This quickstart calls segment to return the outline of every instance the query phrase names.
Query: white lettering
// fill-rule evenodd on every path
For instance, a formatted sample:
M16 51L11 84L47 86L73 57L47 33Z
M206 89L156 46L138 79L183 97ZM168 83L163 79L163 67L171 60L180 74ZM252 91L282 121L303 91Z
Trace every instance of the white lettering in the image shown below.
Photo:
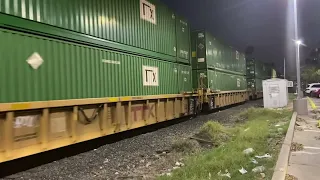
M115 64L120 65L121 64L120 61L108 60L103 59L102 62L104 63L111 64Z
M184 57L188 58L189 52L188 51L180 50L180 54L183 58Z
M204 38L204 33L198 33L198 38Z
M236 51L236 59L239 60L239 53L240 52Z
M182 74L186 74L189 75L189 71L181 71Z

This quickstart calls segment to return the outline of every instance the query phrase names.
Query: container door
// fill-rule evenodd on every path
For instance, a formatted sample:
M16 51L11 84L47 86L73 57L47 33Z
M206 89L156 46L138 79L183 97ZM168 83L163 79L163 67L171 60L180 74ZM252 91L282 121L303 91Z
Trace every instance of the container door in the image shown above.
M192 90L192 71L191 66L179 64L176 65L177 68L176 68L178 72L178 79L179 93L186 92L191 92Z
M196 52L197 56L197 68L200 69L206 69L207 67L208 57L206 55L206 48L207 50L206 43L206 36L207 34L203 31L198 31L197 34L197 40L196 44L197 48Z
M209 87L209 83L207 82L209 82L208 78L210 78L208 73L207 69L203 69L205 70L193 70L192 75L193 79L192 77L193 88L195 89L202 88L207 88Z
M184 63L186 64L190 64L190 30L188 22L182 18L178 16L176 19L176 25L177 43L177 52L178 62Z

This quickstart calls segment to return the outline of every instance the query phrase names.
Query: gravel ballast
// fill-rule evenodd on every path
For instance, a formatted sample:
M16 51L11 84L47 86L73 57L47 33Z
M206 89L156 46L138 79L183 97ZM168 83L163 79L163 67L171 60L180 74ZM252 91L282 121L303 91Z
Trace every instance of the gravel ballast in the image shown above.
M203 115L197 117L183 122L166 127L160 129L152 132L125 139L111 144L107 144L93 150L36 167L29 170L18 173L8 176L2 179L73 179L77 180L82 179L88 180L103 179L127 179L154 179L152 178L148 178L147 174L155 171L160 174L159 169L151 169L155 165L162 167L164 172L167 168L175 166L171 164L177 161L174 156L172 158L169 151L175 139L190 137L197 132L200 127L209 120L214 120L226 125L234 123L235 119L233 117L247 108L261 105L262 101L250 101L242 105L237 106L211 114ZM167 162L161 157L166 156L173 160L171 162ZM146 172L148 168L150 172Z

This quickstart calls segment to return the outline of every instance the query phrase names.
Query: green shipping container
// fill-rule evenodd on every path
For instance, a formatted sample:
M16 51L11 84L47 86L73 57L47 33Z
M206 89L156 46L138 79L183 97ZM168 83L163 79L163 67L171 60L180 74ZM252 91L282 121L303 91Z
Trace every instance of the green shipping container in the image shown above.
M262 82L263 80L258 78L252 79L249 78L247 79L248 89L256 92L261 92L263 91Z
M240 60L238 64L239 68L241 69L241 73L244 74L246 74L246 58L244 53L240 53Z
M177 61L182 63L189 64L190 64L190 28L188 22L180 16L177 16L176 18L177 20L176 24L176 28L177 34L176 32L177 38Z
M110 47L125 52L132 52L139 55L145 55L170 61L176 61L178 56L178 60L189 63L189 52L188 43L189 35L187 36L189 30L187 22L181 18L176 18L176 15L165 5L157 0L53 0L0 0L0 26L13 28L34 33L63 37L63 39L69 38Z
M214 37L206 31L202 30L200 31L196 31L191 34L192 40L192 69L206 69L208 68L235 74L244 75L245 73L245 63L246 65L245 58L240 57L240 52L231 47L224 44L220 42Z
M180 91L180 93L191 92L193 90L192 83L192 70L191 66L188 65L176 64L178 72L178 87Z
M1 85L0 98L1 103L73 99L127 96L159 95L162 94L175 94L187 91L191 91L191 74L191 67L186 65L181 65L165 61L156 60L149 58L111 51L99 48L94 48L89 46L22 33L0 29L0 83Z
M232 74L227 73L216 70L207 69L205 70L193 70L193 86L195 89L200 88L208 88L214 91L226 91L245 90L247 89L246 77L242 75L238 75Z
M251 79L255 79L258 78L263 80L268 79L270 79L272 75L272 69L270 65L256 60L257 59L251 58L250 58L246 60L247 66L247 78Z

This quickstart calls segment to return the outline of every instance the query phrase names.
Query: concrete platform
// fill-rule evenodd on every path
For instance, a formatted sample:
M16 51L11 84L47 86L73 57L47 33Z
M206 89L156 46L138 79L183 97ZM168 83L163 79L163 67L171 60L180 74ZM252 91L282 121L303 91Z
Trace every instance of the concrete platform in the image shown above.
M318 153L313 153L306 150L299 152L291 153L289 164L289 171L291 165L294 164L299 166L300 165L305 165L314 167L318 167L319 170L320 166L320 151L319 149ZM320 176L318 176L318 180L320 179ZM318 174L320 175L320 171Z
M295 142L303 145L305 150L290 153L289 161L287 170L287 174L293 175L300 180L320 180L320 130L317 126L317 119L314 120L315 114L311 113L312 109L308 103L308 107L309 115L307 116L298 116L298 119L296 123L294 134L292 142ZM312 99L316 105L320 108L320 99Z
M287 173L293 175L300 180L319 180L319 175L318 177L319 171L319 167L306 165L293 164L291 163L290 165Z
M315 147L320 147L320 140L315 139L318 137L320 137L320 131L316 132L302 131L296 131L294 137L293 142L298 142L304 145L304 146Z

